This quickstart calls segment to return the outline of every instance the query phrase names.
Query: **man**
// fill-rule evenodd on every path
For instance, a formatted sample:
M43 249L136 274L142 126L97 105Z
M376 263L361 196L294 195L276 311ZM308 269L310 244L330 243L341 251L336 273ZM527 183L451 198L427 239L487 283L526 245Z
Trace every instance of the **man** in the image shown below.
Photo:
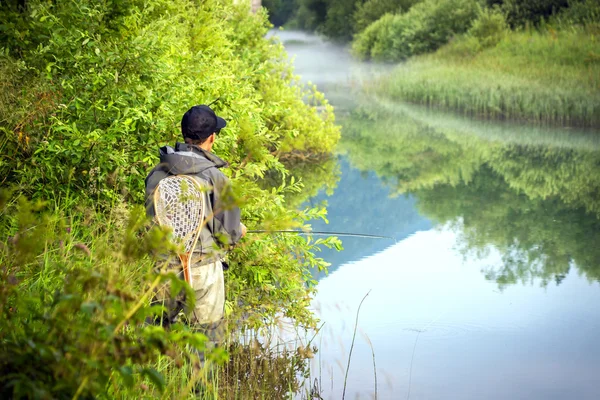
M226 126L226 121L216 115L212 109L204 104L190 108L184 115L181 122L181 127L184 143L176 143L175 149L169 146L160 148L160 164L153 169L146 179L146 206L148 215L154 218L153 194L160 180L172 175L188 175L197 177L206 182L210 187L205 213L207 220L200 233L199 239L190 261L193 288L195 292L196 304L191 316L191 322L202 324L215 324L223 317L225 295L224 290L223 265L222 259L224 250L237 243L246 233L246 228L240 221L240 210L237 206L229 204L224 200L230 187L228 178L219 170L228 164L211 152L218 133ZM166 323L171 323L181 309L181 301L177 300L175 304L166 305L169 313ZM170 297L167 292L158 295L165 301ZM181 271L181 264L171 266Z

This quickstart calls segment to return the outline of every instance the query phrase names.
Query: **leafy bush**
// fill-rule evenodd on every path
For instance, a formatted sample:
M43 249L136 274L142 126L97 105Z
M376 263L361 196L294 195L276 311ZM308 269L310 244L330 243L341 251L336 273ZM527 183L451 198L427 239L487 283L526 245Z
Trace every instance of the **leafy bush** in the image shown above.
M384 15L388 13L397 14L408 11L418 0L368 0L363 3L358 5L353 15L354 25L354 32L361 32L371 24L376 21Z
M394 61L405 59L411 56L433 51L449 41L456 34L466 32L477 15L478 4L476 0L426 0L412 7L407 13L386 18L384 22L376 21L355 38L353 45L353 51L355 55L363 59L373 58L377 60Z
M263 0L261 6L268 10L269 16L269 21L275 26L282 26L291 19L295 10L296 6L296 0Z
M124 231L106 222L112 212L142 202L144 180L147 170L158 162L157 147L180 140L179 119L190 105L214 102L213 107L229 121L216 143L215 152L231 163L230 176L243 211L243 219L250 229L302 227L308 219L325 218L324 208L298 210L286 204L286 195L300 193L304 186L284 165L297 157L326 159L340 137L331 108L321 93L298 83L281 44L264 37L269 27L265 14L251 15L246 4L235 6L228 0L160 0L145 2L137 0L58 2L31 0L22 9L0 2L0 152L0 182L35 200L47 199L52 217L73 221L68 239L59 225L44 232L33 228L32 216L14 245L3 239L19 230L11 212L0 211L0 245L2 325L0 329L2 392L53 398L95 397L114 384L117 398L132 380L136 389L146 377L160 381L154 370L193 375L196 371L195 361L180 357L192 347L201 348L200 338L180 328L167 332L140 324L144 317L158 311L147 306L149 286L157 279L150 270L152 248L142 230L144 218L134 219L136 229ZM297 235L254 235L230 253L226 311L232 319L243 314L242 325L257 328L283 314L299 324L313 326L316 320L308 308L314 289L311 268L323 269L328 264L313 255L321 245L340 246L336 238L313 240ZM261 184L267 172L284 177L276 187ZM166 397L181 397L181 382L175 382ZM152 391L131 397L159 397L159 391ZM321 183L333 186L336 175ZM32 255L21 263L19 254ZM165 241L165 235L148 239Z
M569 0L503 0L501 7L506 14L508 22L512 27L516 27L530 25L537 25L543 20L548 18L569 5Z
M351 40L352 36L355 31L355 28L352 19L354 12L361 0L327 0L327 8L325 21L317 28L318 32L336 40L347 41Z
M495 8L491 9L487 8L480 8L478 16L469 30L468 34L476 39L483 48L495 46L496 44L500 42L507 33L509 29L505 16L499 8Z
M392 61L401 57L394 52L393 43L393 39L392 30L396 16L389 14L385 15L370 25L362 32L358 36L352 44L352 51L358 58L365 59L372 58L378 60L385 60Z
M326 19L326 14L327 4L325 0L298 0L298 8L288 25L292 25L294 28L312 31L316 30Z
M556 15L555 20L559 25L567 26L572 25L589 25L593 24L600 25L600 2L593 0L574 0L569 2L569 7L565 9L561 10L561 12Z
M216 0L211 0L198 4L182 0L145 2L119 1L58 2L30 1L25 11L15 11L2 3L0 41L6 46L0 54L0 73L3 90L0 107L1 130L5 138L0 144L0 150L6 155L0 162L0 173L5 183L18 185L20 190L31 196L74 203L84 199L92 200L101 207L125 200L141 201L144 174L157 160L157 147L180 139L179 120L189 106L218 100L213 107L230 122L217 143L217 151L235 167L246 159L245 168L236 176L253 181L278 163L275 154L298 149L308 153L329 153L340 135L333 123L333 115L322 95L297 85L282 48L263 38L268 29L265 15L250 16L247 8ZM325 113L317 113L314 105L326 105Z

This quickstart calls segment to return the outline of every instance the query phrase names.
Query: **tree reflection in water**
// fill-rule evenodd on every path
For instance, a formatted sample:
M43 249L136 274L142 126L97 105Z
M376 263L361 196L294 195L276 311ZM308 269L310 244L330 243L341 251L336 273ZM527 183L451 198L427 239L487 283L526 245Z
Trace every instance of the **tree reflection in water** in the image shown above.
M499 286L537 281L544 285L551 283L559 284L573 266L591 280L600 280L600 151L597 147L569 146L567 141L539 140L537 144L531 144L531 134L522 141L511 136L511 141L499 140L497 129L492 138L486 139L485 127L475 124L458 126L455 120L448 123L453 128L445 128L439 117L431 124L427 117L401 112L390 112L360 108L344 120L342 147L354 167L364 171L374 171L396 194L409 193L415 198L419 213L437 223L449 225L461 235L460 244L464 254L484 256L493 248L502 253L502 264L484 269L485 276L498 282ZM573 142L579 143L590 137L584 135ZM536 127L536 135L544 135L544 130Z

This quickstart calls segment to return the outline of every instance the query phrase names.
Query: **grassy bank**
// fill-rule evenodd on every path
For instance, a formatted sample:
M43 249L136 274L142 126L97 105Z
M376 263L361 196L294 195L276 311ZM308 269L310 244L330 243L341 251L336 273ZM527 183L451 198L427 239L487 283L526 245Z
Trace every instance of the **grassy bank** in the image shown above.
M17 203L0 190L0 216L12 215L13 235L0 244L0 311L3 317L0 334L0 398L89 398L90 393L102 393L108 398L196 398L201 399L286 398L288 393L302 390L301 374L307 375L307 361L316 351L300 341L285 348L270 348L255 340L241 337L240 309L230 310L223 326L226 333L218 347L211 346L203 332L181 322L166 329L146 323L147 319L160 315L160 308L149 303L155 289L167 284L187 290L189 302L194 297L174 273L165 269L166 262L156 254L174 254L163 230L148 226L143 209L136 208L128 218L117 212L106 215L89 213L86 218L78 220L44 212L43 206L20 199ZM227 299L232 303L243 300L232 295ZM7 218L2 218L2 232L6 230ZM245 242L243 249L251 247ZM231 271L226 278L232 279Z
M589 26L556 31L551 28L506 33L496 45L483 48L476 39L468 35L460 37L432 54L416 57L401 65L388 77L377 83L373 89L377 93L394 100L411 102L460 111L477 117L522 120L536 123L600 127L600 43L598 27Z

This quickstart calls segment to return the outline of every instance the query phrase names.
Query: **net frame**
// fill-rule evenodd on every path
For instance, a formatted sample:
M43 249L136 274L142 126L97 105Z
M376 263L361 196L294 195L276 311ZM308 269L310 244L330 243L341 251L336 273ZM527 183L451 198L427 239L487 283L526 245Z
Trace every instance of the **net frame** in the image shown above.
M190 286L193 284L189 261L196 245L202 228L204 224L206 205L205 191L200 182L194 178L186 175L174 175L160 180L154 193L154 204L156 220L160 226L171 228L174 242L178 245L183 245L184 253L178 254L184 274L184 278Z

